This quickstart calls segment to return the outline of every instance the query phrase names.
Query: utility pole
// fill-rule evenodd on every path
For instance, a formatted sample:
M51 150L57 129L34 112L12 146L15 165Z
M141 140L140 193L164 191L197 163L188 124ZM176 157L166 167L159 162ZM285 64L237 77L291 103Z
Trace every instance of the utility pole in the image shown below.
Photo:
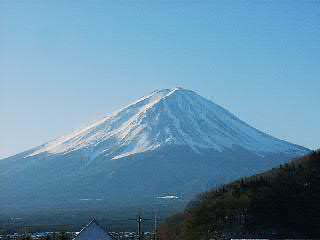
M154 240L157 240L157 215L155 212L154 221Z
M137 219L138 225L138 239L141 240L142 238L141 228L142 222L143 220L141 216L139 215Z
M153 220L151 219L146 219L142 218L140 214L139 214L137 218L135 219L128 219L131 220L135 220L138 224L138 239L141 240L143 239L142 232L142 223L146 220Z
M154 220L154 240L156 240L157 228L157 216L155 213Z

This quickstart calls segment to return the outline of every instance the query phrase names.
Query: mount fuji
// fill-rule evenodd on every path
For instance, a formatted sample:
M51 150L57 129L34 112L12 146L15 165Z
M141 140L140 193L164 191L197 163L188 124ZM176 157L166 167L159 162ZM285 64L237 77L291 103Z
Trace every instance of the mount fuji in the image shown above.
M254 174L279 165L309 152L306 148L272 137L250 126L223 108L192 91L180 88L157 90L133 103L85 128L24 152L0 161L0 204L8 210L52 208L66 209L77 208L95 209L131 206L147 206L159 201L188 201L196 194L218 185L231 181L237 178Z

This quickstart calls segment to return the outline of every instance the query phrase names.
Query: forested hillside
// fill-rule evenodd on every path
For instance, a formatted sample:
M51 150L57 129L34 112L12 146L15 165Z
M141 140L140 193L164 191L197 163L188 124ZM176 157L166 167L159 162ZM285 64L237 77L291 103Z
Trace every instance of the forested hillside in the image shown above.
M240 180L203 194L193 201L189 205L184 212L171 217L164 222L160 229L161 239L166 240L208 239L214 237L295 237L319 238L320 234L320 151L317 151L305 157L280 166L265 173Z

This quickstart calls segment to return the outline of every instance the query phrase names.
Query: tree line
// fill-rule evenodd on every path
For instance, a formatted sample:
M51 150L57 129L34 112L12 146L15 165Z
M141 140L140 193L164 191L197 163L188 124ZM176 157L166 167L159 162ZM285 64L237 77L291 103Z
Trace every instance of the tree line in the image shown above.
M182 240L239 237L290 237L315 238L320 236L320 151L315 151L305 157L280 166L267 172L248 178L244 178L200 195L188 205L184 212L175 215L169 218L161 225L160 229L161 239L168 240Z

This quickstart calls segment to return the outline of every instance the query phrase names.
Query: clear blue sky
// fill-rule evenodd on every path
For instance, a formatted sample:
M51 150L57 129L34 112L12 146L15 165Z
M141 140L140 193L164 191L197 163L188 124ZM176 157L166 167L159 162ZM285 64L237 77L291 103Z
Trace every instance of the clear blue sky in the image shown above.
M20 152L82 127L99 118L156 89L179 86L191 89L223 106L251 125L277 137L311 148L320 148L320 110L320 1L148 1L58 1L0 0L0 158Z

